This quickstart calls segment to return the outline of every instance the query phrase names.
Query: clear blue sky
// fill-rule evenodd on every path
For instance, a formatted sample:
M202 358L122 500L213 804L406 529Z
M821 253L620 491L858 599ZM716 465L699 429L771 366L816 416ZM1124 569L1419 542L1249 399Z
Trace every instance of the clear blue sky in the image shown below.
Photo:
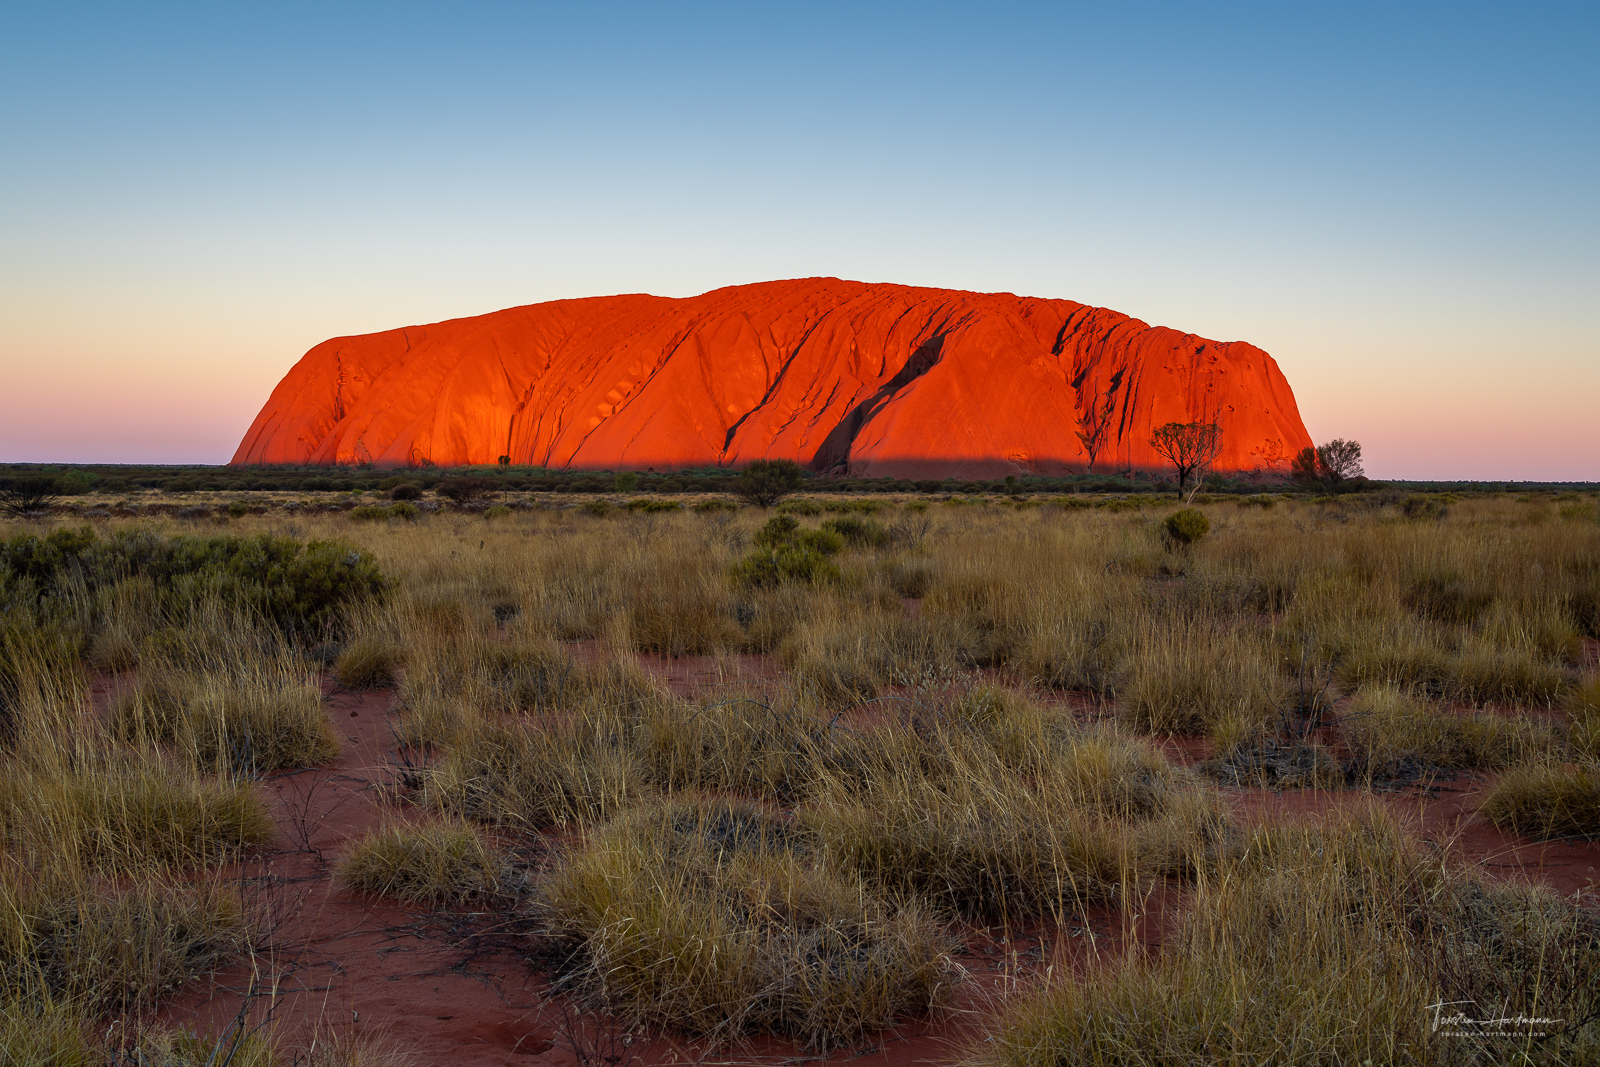
M1294 387L1313 438L1359 437L1378 477L1600 478L1600 4L869 4L764 5L8 5L0 38L0 460L225 461L274 383L320 339L570 296L642 291L678 296L752 280L817 275L1071 298L1274 353Z

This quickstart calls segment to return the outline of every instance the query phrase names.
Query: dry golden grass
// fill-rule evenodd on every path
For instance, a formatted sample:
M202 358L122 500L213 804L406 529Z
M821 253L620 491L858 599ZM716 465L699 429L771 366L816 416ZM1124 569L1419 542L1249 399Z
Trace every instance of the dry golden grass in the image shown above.
M458 904L472 899L493 897L509 889L503 863L492 852L479 833L465 825L440 822L402 824L381 828L356 841L338 864L337 877L343 887L353 892L392 897L407 903L436 904Z
M1560 751L1560 740L1554 728L1545 720L1486 711L1455 713L1435 707L1426 700L1388 685L1360 689L1342 711L1347 720L1342 733L1352 750L1356 773L1368 780L1388 778L1435 768L1500 769L1527 762L1546 759Z
M1480 806L1480 813L1495 825L1537 838L1580 837L1600 837L1600 766L1589 764L1528 765L1516 768L1502 777Z
M0 994L14 1002L71 1003L90 1014L147 1010L190 979L248 950L252 939L251 921L229 889L214 882L178 883L147 878L116 882L75 877L59 866L43 878L29 878L10 873L0 876Z
M891 905L799 845L794 825L752 805L690 800L643 809L601 830L544 882L541 911L546 930L573 954L563 983L636 1022L726 1041L750 1032L789 1035L820 1051L851 1042L907 1013L928 1011L947 999L954 974L946 955L951 945L936 923L915 905Z
M1439 508L1368 497L1246 508L1202 502L1210 534L1181 550L1160 534L1166 509L1133 499L1112 506L888 505L866 521L832 521L828 504L785 509L830 555L828 579L751 586L735 578L767 514L606 509L420 514L414 522L357 522L342 513L241 515L235 531L348 541L377 559L388 588L310 632L201 580L159 586L147 575L63 581L49 593L0 574L0 851L10 892L56 935L12 934L10 991L0 997L0 1049L34 1026L73 1057L72 1026L158 999L189 973L171 963L190 943L201 967L248 946L203 872L264 842L271 831L249 776L328 761L338 750L315 676L328 666L344 688L399 686L399 741L414 747L416 799L440 821L384 831L361 843L340 874L351 888L433 905L504 892L503 871L471 823L513 836L561 828L574 848L547 881L540 918L571 955L568 982L635 1021L722 1038L772 1031L830 1048L945 999L947 925L958 918L1023 922L1062 916L1093 901L1124 910L1157 884L1192 884L1196 905L1171 951L1118 962L1018 1002L992 1053L1007 1063L1452 1062L1419 1021L1418 1006L1459 993L1508 1010L1530 1008L1510 983L1536 978L1562 1012L1590 1010L1574 968L1594 963L1590 920L1543 895L1487 888L1435 861L1375 815L1322 829L1239 830L1213 787L1167 760L1147 735L1209 736L1223 780L1279 788L1361 788L1437 768L1504 772L1483 814L1529 835L1595 834L1596 681L1581 670L1584 638L1600 637L1600 527L1583 508L1474 497ZM636 652L713 658L721 681L692 700L673 696L638 666ZM136 672L104 718L90 711L86 669ZM1539 1046L1548 1063L1592 1060L1593 1029ZM1111 719L1092 726L1059 708L1060 690L1087 692ZM787 670L781 680L739 678L736 653L765 652ZM159 521L111 521L101 535L159 540ZM167 933L130 936L126 952L106 940L135 921ZM158 903L154 886L192 886ZM1506 1048L1463 1045L1487 1061Z
M1600 924L1594 915L1545 890L1490 885L1440 866L1436 856L1415 846L1381 810L1369 810L1325 826L1271 825L1255 831L1241 854L1204 880L1175 940L1156 953L1138 952L1097 964L1083 980L1070 976L1013 1000L991 1044L973 1058L1004 1065L1097 1065L1289 1063L1359 1064L1500 1062L1589 1063L1600 1050L1600 994L1592 980L1600 959ZM1483 1035L1454 1037L1433 1027L1435 1004L1479 1019L1530 1016L1564 1021L1537 1028L1560 1034L1537 1042L1525 1026L1506 1039Z

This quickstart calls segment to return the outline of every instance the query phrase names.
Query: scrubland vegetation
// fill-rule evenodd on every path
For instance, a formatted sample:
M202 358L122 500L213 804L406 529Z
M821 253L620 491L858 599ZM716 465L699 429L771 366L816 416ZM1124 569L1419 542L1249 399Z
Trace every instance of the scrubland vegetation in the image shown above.
M46 517L7 525L0 553L0 1062L92 1063L145 1046L148 1062L206 1064L219 1034L191 1038L150 1025L150 1008L215 967L258 958L274 932L228 864L275 845L257 781L266 773L327 763L338 751L318 676L349 689L395 688L397 766L387 823L344 848L335 875L348 891L425 907L512 915L529 966L546 970L560 995L623 1023L722 1043L774 1033L821 1053L851 1047L888 1024L970 1010L979 981L962 952L971 938L1027 929L1053 942L1090 914L1131 916L1156 892L1180 902L1158 946L1110 949L1036 974L991 1007L981 1040L952 1049L951 1059L1007 1064L1594 1062L1600 1055L1600 924L1592 899L1493 875L1382 803L1396 790L1482 775L1481 818L1525 840L1600 838L1600 693L1591 656L1600 633L1600 518L1594 497L1197 497L1188 510L1170 497L793 499L767 510L711 499L421 510L409 500L345 511L215 509L187 518ZM1246 818L1235 801L1249 788L1349 797L1319 818ZM712 678L693 693L662 681L662 658L689 656ZM1434 1023L1437 1004L1471 1019L1557 1019L1506 1028ZM233 1063L288 1057L258 1033ZM105 1018L122 1017L121 1050L104 1045Z

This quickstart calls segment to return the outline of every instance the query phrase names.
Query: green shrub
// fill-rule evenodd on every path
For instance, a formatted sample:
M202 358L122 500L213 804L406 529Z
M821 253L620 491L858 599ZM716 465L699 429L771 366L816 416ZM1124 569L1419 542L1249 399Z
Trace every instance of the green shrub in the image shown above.
M639 476L637 472L625 471L616 474L614 482L616 491L620 493L631 493L637 489L639 482Z
M822 504L817 501L806 498L783 501L777 508L780 513L802 515L810 517L821 514L824 509Z
M773 587L788 582L816 583L840 578L840 572L827 555L812 548L791 544L780 547L757 549L746 556L735 568L735 579L741 584L753 587Z
M389 496L391 500L399 502L416 500L422 498L423 490L419 486L409 483L400 483L389 489Z
M170 607L184 608L210 597L258 611L288 633L308 637L338 626L347 607L383 593L389 585L370 554L338 541L317 541L305 544L295 539L268 535L203 537L186 535L164 538L152 532L121 529L102 541L89 527L76 531L58 530L43 538L25 534L0 543L0 577L29 583L39 597L60 593L68 584L82 580L90 592L133 576L150 579Z
M756 548L735 566L735 579L741 584L754 587L772 587L788 582L814 583L840 577L839 571L829 558L843 548L844 539L835 531L802 529L792 516L781 514L773 517L753 536Z
M775 548L791 542L799 528L798 521L787 515L779 515L772 518L757 531L753 538L755 544L762 547Z
M491 521L510 516L513 513L511 508L503 505L495 505L485 510L484 515L485 519Z
M722 498L713 498L695 503L692 510L698 514L705 514L717 512L737 512L740 508L735 502Z
M610 514L614 508L607 502L602 500L597 500L584 503L578 509L586 514L597 517L604 517Z
M1196 543L1209 533L1210 523L1204 513L1194 508L1184 508L1168 516L1162 525L1166 536L1175 543L1186 545Z

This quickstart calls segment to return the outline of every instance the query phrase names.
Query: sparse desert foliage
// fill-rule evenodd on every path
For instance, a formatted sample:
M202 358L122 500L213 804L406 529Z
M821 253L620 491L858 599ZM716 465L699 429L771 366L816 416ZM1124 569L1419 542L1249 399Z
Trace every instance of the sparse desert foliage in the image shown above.
M100 1064L137 1046L150 1064L212 1054L218 1035L163 1030L149 1014L193 981L270 943L270 924L227 872L289 842L265 777L328 764L343 743L330 701L376 716L392 694L394 779L373 792L382 815L327 851L325 869L342 889L457 935L490 914L499 942L544 968L572 1011L602 1011L620 1031L726 1044L771 1034L819 1052L869 1048L884 1025L969 1018L974 1041L951 1058L1009 1064L1496 1062L1509 1047L1484 1034L1446 1043L1429 1029L1428 1004L1470 998L1486 1013L1560 1016L1571 1024L1532 1047L1532 1062L1591 1063L1600 1042L1599 935L1592 900L1503 881L1425 826L1403 825L1377 797L1454 778L1492 827L1577 848L1600 833L1595 640L1600 637L1600 527L1578 501L1385 493L1249 497L1023 496L1014 498L941 491L936 499L796 497L764 510L647 494L559 508L508 496L504 514L389 504L83 522L31 517L0 530L0 914L0 1054ZM1038 930L1064 945L1006 973L1007 998L968 1018L985 936ZM1134 922L1155 899L1171 906L1160 947L1101 949L1104 923ZM1258 816L1237 798L1268 789L1340 810L1320 820ZM115 1020L129 1037L118 1050L102 1041Z

